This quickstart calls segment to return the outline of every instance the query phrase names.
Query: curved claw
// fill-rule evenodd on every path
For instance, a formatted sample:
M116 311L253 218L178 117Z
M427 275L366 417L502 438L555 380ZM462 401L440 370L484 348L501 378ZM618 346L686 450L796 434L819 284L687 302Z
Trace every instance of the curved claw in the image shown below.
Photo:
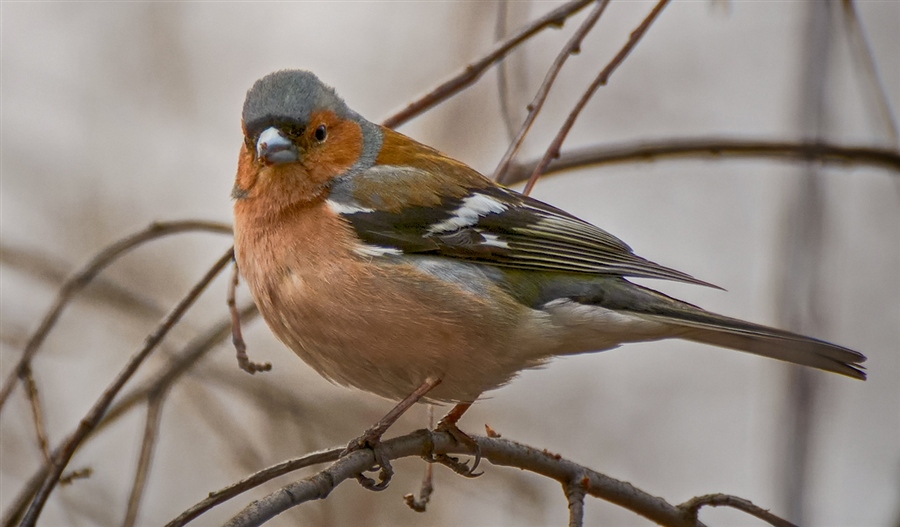
M384 490L388 485L394 473L392 468L387 458L382 455L381 438L386 431L395 423L398 418L436 386L441 383L441 379L429 377L414 391L400 402L380 420L360 437L351 441L341 454L341 457L366 447L372 450L375 458L375 464L371 469L381 468L378 483L360 473L356 478L365 489L378 491Z
M436 456L437 461L451 469L458 474L467 477L475 477L480 476L483 472L476 473L474 472L478 467L482 457L481 449L477 442L461 430L453 423L442 420L434 430L447 433L459 444L464 445L470 449L474 457L474 461L472 467L468 467L467 463L460 463L458 459L443 455Z
M472 467L471 466L472 477L476 477L484 473L480 472L476 474L474 472L478 467L482 457L481 448L477 443L474 443L474 459Z
M375 459L375 463L371 470L380 468L377 482L361 473L356 475L357 480L363 488L373 491L381 491L387 488L394 474L394 471L388 459L384 456L380 438L372 438L368 432L362 436L351 441L340 455L341 458L353 452L367 448L372 450Z
M468 462L460 462L457 458L445 455L446 454L438 454L434 458L435 462L439 463L449 468L459 475L468 478L475 478L481 476L483 472L474 473L475 465L471 468L468 466Z
M373 491L381 491L386 489L389 485L394 473L392 466L386 459L382 458L373 468L381 467L377 482L361 473L356 475L357 480L363 488ZM381 457L376 454L376 458Z

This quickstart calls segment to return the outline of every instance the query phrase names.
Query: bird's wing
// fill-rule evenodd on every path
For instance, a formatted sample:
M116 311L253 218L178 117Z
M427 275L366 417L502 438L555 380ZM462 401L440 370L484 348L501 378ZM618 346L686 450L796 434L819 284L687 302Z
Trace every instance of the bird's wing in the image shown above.
M557 208L495 184L462 163L442 162L439 170L421 168L378 165L347 178L335 180L329 198L332 209L346 219L365 243L381 248L411 254L427 254L473 261L509 268L665 279L716 287L679 271L665 267L635 255L630 247L614 236Z

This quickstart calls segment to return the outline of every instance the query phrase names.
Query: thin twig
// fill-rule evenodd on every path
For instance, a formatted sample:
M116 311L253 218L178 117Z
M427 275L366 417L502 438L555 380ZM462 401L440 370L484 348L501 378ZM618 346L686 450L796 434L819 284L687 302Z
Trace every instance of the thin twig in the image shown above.
M547 150L544 156L535 168L526 185L523 194L528 195L534 186L537 180L546 169L552 159L559 157L561 146L581 111L599 87L606 84L610 76L631 52L644 34L670 0L660 0L654 8L635 30L631 34L629 39L616 55L598 75L576 104Z
M411 493L404 495L403 499L407 506L414 511L422 513L427 511L427 506L434 491L433 478L433 471L434 463L426 462L425 467L425 473L420 487L418 497Z
M863 147L840 146L826 143L734 139L713 137L690 139L664 139L652 142L631 143L618 145L597 145L565 151L546 168L545 175L586 167L620 163L643 162L674 158L732 157L783 159L791 161L811 161L847 165L867 165L886 169L900 173L900 152L894 150ZM516 184L526 180L540 161L533 160L520 164L514 164L500 182L506 185Z
M829 258L827 247L831 236L826 182L818 164L808 163L799 167L797 184L793 186L779 216L781 227L777 241L775 274L778 292L772 303L780 326L794 331L821 334L836 317L829 313L829 297L826 284L831 284L831 277L825 274L823 263ZM816 432L823 417L822 398L824 384L820 378L803 368L790 368L782 379L780 419L783 448L777 454L779 460L776 478L780 483L781 505L789 516L804 524L805 501L812 478L811 469L814 465L813 449L817 438ZM838 8L836 2L813 2L805 5L802 52L798 57L799 82L796 87L797 120L801 137L823 142L828 135L829 125L834 114L828 100L835 45L834 19Z
M0 242L0 265L8 266L57 290L71 275L71 264L31 247L19 246L13 244ZM154 302L111 280L96 276L91 282L91 287L84 291L85 296L111 306L117 309L126 310L145 317L160 317L166 312ZM23 347L29 336L25 336L18 347Z
M165 527L180 527L188 523L210 509L235 497L242 493L257 487L280 476L306 467L337 460L344 447L340 447L311 453L302 457L286 461L260 471L234 484L215 492L209 493L208 497L185 511L166 525Z
M792 523L777 516L745 499L734 496L722 494L711 494L693 498L677 507L683 510L690 518L696 521L701 507L706 506L714 507L725 506L740 510L772 525L776 527L798 527Z
M609 477L552 454L508 440L473 436L488 461L497 466L509 466L536 473L563 483L579 481L586 494L614 503L661 525L677 527L702 527L702 523L689 517L683 510L626 483ZM340 458L326 469L312 476L290 484L249 505L225 525L232 527L244 527L257 526L285 510L310 500L323 499L339 484L372 466L375 458L371 450L361 450ZM449 433L421 430L384 442L383 455L391 459L426 455L432 452L443 454L468 453L467 447L457 443ZM321 460L338 449L318 454ZM184 524L173 522L166 527L173 527Z
M45 463L49 465L51 462L51 457L43 412L37 385L33 377L33 373L29 367L22 378L26 388L27 397L30 402L35 430L39 448L44 458Z
M76 429L61 446L54 451L52 467L26 513L21 524L22 527L30 527L34 526L50 493L56 485L61 474L77 448L92 429L96 427L117 394L138 368L180 319L208 285L227 265L233 257L233 247L226 252L164 319L147 338L142 349L133 356L111 384L104 392L88 413L81 421Z
M849 42L851 54L855 57L853 65L859 67L862 74L858 76L863 82L867 80L868 90L873 96L864 98L866 102L873 101L875 109L872 113L882 124L893 145L897 146L900 141L900 135L885 88L878 71L871 48L860 20L853 0L843 0L844 20Z
M10 503L5 512L1 522L4 527L12 527L17 524L24 514L28 506L40 487L49 470L50 465L46 464L41 464L39 468L29 479L16 496ZM71 471L61 476L58 483L62 486L69 485L78 480L90 478L93 474L93 469L90 467L83 467Z
M169 390L164 389L152 393L147 402L147 413L145 421L145 426L137 468L135 474L132 488L128 502L123 527L133 527L136 521L149 474L151 463L159 434L159 428L162 412L162 408Z
M425 472L420 488L419 493L417 497L411 493L404 496L405 503L413 510L417 512L425 512L434 490L433 475L434 457L429 455L426 459ZM427 410L428 430L433 430L434 426L434 404L427 404Z
M93 470L90 466L74 470L62 475L59 480L60 485L67 485L71 484L75 481L82 479L86 479L90 478L93 474Z
M499 62L497 66L498 96L502 121L506 130L509 140L513 141L515 125L514 127L510 101L508 72L509 66L508 61L504 59ZM495 41L499 41L507 36L507 26L510 0L502 0L497 3L497 18L495 26Z
M581 477L574 481L567 482L563 486L565 495L567 499L569 511L569 527L582 527L584 520L584 500L586 493L585 486L590 480L586 477Z
M111 407L98 429L104 428L126 413L132 408L156 391L169 388L213 348L231 334L231 316L225 320L221 320L186 345L166 367L143 385L124 395ZM254 304L248 304L238 311L243 321L248 321L258 316L259 312Z
M88 437L95 435L116 422L139 404L149 398L152 393L168 389L213 348L224 340L231 334L231 322L230 318L220 321L187 344L163 370L140 386L121 397L110 408L99 425L91 431ZM33 498L49 471L49 465L42 464L36 472L32 475L8 508L0 524L4 527L11 527L16 524ZM241 309L241 318L246 321L259 315L255 305L251 304Z
M153 223L147 228L113 243L98 254L78 272L63 284L54 302L36 331L30 338L19 361L10 373L0 391L0 412L18 380L23 380L26 384L26 394L31 405L34 418L35 433L47 457L49 453L42 408L37 387L31 371L31 361L60 316L63 310L73 297L95 278L100 271L131 250L149 241L172 234L194 231L203 231L230 234L232 229L228 225L214 222L186 220L182 221ZM60 478L61 481L75 479L73 478Z
M528 106L528 114L524 122L519 129L503 157L499 163L493 175L493 180L501 180L506 173L512 160L519 150L525 138L541 109L558 74L569 57L580 52L581 44L584 38L594 26L611 0L600 0L595 7L556 57L545 77L534 98Z
M404 109L384 121L383 125L389 128L395 128L426 111L472 84L479 79L488 68L500 60L516 47L528 40L533 35L548 27L561 27L568 18L582 9L593 0L576 0L567 3L551 11L520 30L514 35L505 41L495 46L493 50L480 60L466 66L464 70L451 79L443 83L421 98L411 103Z
M144 230L126 237L112 244L98 254L83 268L62 286L54 302L38 328L29 340L18 363L12 370L0 390L0 412L18 379L27 374L31 360L58 319L62 311L74 295L82 289L103 269L129 251L149 241L172 234L194 231L201 231L225 234L232 234L231 227L222 223L202 221L155 222Z
M239 283L240 272L237 263L234 262L232 278L229 284L227 295L227 305L231 316L232 326L232 341L234 346L239 367L244 371L251 374L258 372L270 371L272 367L270 362L257 363L250 360L246 351L246 344L242 335L240 314L239 314L236 303L236 290Z
M41 464L37 471L33 474L6 508L2 521L3 527L13 527L18 524L41 485L49 470L49 465L45 464Z

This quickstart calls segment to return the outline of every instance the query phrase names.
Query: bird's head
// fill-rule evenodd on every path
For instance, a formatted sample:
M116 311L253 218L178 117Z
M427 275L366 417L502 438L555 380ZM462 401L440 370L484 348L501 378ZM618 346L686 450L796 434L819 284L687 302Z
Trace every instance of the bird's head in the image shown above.
M381 146L381 129L350 109L334 90L320 81L313 73L300 70L281 70L260 78L248 92L243 106L242 123L244 137L233 195L238 200L261 198L270 202L276 208L316 201L324 197L333 178L372 166Z

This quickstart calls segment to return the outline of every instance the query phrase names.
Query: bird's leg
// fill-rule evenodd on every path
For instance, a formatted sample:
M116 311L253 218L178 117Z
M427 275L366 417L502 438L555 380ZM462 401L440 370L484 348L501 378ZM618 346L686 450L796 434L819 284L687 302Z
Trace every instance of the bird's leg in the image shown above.
M372 427L368 429L359 437L351 441L341 454L343 456L366 447L373 451L376 462L376 467L381 467L378 483L362 474L357 475L357 479L362 486L370 490L383 490L387 487L393 474L393 470L389 461L382 456L381 437L405 412L442 381L438 378L429 378L408 396L400 402Z
M442 432L447 432L458 443L467 446L472 450L474 457L473 467L469 468L465 463L460 463L457 459L444 455L440 455L436 456L437 460L450 468L459 474L468 477L476 477L482 474L474 472L481 460L481 450L477 442L458 428L456 424L463 415L471 406L471 402L458 403L458 404L440 420L435 428L435 431Z
M371 442L380 440L381 436L411 407L441 382L441 379L435 378L429 378L413 392L400 402L372 427L367 430L364 434L349 444L345 454L364 447Z

